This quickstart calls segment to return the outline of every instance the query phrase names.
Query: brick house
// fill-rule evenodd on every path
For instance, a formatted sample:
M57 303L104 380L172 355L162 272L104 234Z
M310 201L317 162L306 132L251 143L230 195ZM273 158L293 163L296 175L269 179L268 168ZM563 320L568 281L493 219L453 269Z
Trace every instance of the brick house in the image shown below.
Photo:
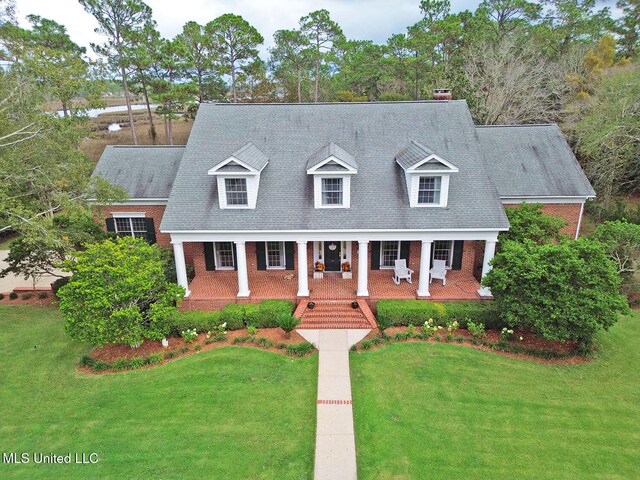
M523 202L542 203L545 211L566 219L565 233L578 237L585 200L596 196L557 125L475 126L465 101L440 100L422 102L306 104L201 104L187 146L107 146L94 172L127 191L130 198L126 203L100 206L108 229L123 235L142 236L174 250L178 281L187 291L184 308L216 308L230 302L254 302L269 298L328 300L398 298L469 299L490 296L478 281L489 271L499 233L510 228L503 208ZM414 272L413 283L392 283L394 260L405 259ZM439 280L430 281L428 270L433 259L445 260L448 269L446 286ZM320 262L325 268L321 276L313 270Z

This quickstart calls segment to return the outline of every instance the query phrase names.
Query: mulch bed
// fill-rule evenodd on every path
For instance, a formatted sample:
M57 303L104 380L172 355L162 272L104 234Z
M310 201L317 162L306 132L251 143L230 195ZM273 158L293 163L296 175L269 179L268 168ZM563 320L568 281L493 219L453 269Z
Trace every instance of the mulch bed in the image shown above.
M515 330L508 343L541 352L551 352L564 356L559 358L550 358L522 353L515 353L497 349L493 349L486 345L480 345L472 342L473 335L466 329L459 329L454 332L454 337L461 336L466 339L461 342L454 340L449 341L445 339L446 331L442 331L438 334L441 338L440 343L446 343L463 345L485 351L490 351L505 356L544 363L559 364L574 364L588 362L590 358L577 354L577 344L572 341L566 343L544 339L527 330ZM500 331L486 330L487 335L483 341L497 343L500 339ZM384 332L392 338L397 333L404 333L409 331L408 327L391 327ZM408 339L407 342L438 342L434 336L428 340L418 339ZM378 330L373 330L363 341L379 336ZM416 327L418 331L421 329Z
M146 340L140 347L135 348L125 345L107 345L93 350L90 355L97 360L111 362L121 358L130 359L136 357L146 357L154 353L163 353L171 351L178 353L183 347L189 347L189 352L184 354L180 353L180 356L197 353L193 348L197 345L201 345L201 351L232 345L235 338L249 335L246 329L229 331L228 330L225 341L206 343L206 333L201 333L193 342L188 343L180 337L168 337L169 347L164 348L159 341ZM275 343L296 344L307 341L296 332L291 332L290 338L286 338L283 330L279 328L259 329L256 338L266 338ZM249 342L236 344L258 348L283 354L283 350L275 347L265 348Z
M53 302L57 300L49 290L46 298L38 298L39 291L34 292L27 292L32 295L27 299L23 299L22 296L25 292L18 293L18 298L14 299L10 299L9 296L10 292L4 293L4 298L0 300L0 305L24 305L47 306L51 306Z

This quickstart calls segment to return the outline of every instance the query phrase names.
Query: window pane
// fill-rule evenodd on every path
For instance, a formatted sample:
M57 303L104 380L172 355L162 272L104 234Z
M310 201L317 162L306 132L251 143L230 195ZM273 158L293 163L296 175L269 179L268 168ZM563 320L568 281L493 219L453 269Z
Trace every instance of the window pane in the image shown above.
M273 268L276 267L285 267L282 252L282 246L281 242L266 242L267 254L267 267Z
M131 236L132 234L130 218L115 218L115 223L116 229L118 236Z
M419 181L418 198L418 204L436 204L440 202L441 177L420 177Z
M381 258L380 263L381 267L395 267L395 262L399 257L399 241L381 241Z
M342 205L343 185L343 178L322 178L322 205Z
M246 179L242 178L237 179L225 179L226 196L228 205L248 205L248 201Z
M234 268L233 249L232 242L216 242L216 261L218 268Z
M450 268L451 249L452 241L434 241L433 248L433 258L439 260L446 260L446 266Z

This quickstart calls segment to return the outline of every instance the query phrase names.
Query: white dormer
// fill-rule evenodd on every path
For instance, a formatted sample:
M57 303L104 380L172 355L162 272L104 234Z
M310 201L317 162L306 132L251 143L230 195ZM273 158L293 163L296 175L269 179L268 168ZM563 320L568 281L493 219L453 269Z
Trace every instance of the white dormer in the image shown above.
M249 143L213 167L206 172L217 177L217 185L220 209L255 209L256 205L261 173L268 162L268 157L252 143Z
M353 156L332 142L323 147L309 158L307 165L307 174L314 176L314 202L315 208L350 208L350 192L351 176L357 174L357 164Z
M453 164L445 160L418 142L412 141L409 145L399 152L395 159L405 172L405 179L409 196L410 207L446 207L448 202L449 181L451 173L456 173L460 170Z

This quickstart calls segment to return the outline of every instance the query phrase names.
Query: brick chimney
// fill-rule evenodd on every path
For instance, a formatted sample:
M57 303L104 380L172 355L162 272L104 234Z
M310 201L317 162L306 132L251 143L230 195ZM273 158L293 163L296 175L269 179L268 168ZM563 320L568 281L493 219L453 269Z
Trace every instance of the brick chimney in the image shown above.
M435 89L433 93L433 100L443 100L448 101L452 100L452 96L451 91L450 89Z

